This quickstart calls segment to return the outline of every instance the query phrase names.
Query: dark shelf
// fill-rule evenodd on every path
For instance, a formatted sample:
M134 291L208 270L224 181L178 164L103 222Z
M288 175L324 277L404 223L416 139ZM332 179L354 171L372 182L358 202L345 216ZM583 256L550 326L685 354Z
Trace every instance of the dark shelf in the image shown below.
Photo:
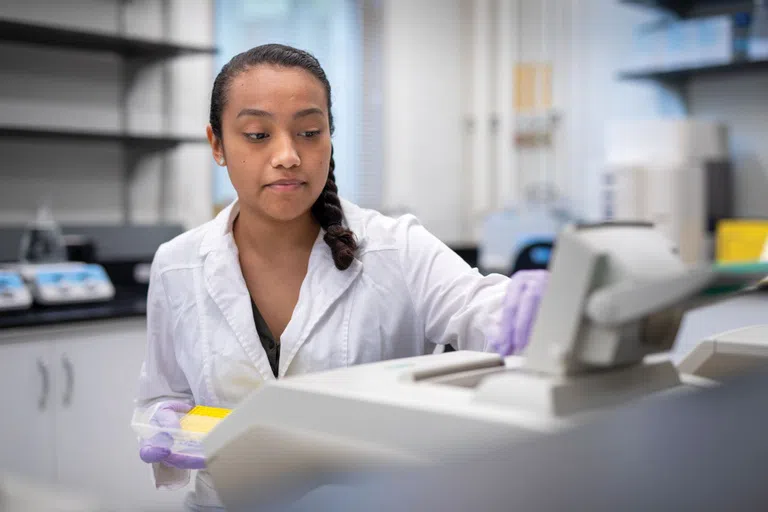
M10 137L73 140L104 142L122 142L129 145L149 149L159 149L171 147L181 143L208 143L205 137L149 135L122 134L114 132L91 130L71 130L59 128L43 128L0 126L0 137Z
M672 70L656 70L636 72L624 72L619 74L619 78L623 80L644 80L671 81L684 81L694 76L698 76L718 74L727 74L757 70L768 70L768 60L761 60L759 61L744 61L727 64L676 69Z
M8 20L0 20L0 41L23 43L55 47L114 53L127 57L168 58L188 54L214 54L217 50L212 47L182 45L135 38L123 37L111 34L104 34Z
M667 11L675 14L681 17L686 17L704 12L729 12L735 9L746 9L751 10L752 6L751 0L619 0L624 4L645 7Z
M621 3L629 5L633 5L663 10L672 12L680 16L684 16L691 10L693 2L692 0L621 0Z

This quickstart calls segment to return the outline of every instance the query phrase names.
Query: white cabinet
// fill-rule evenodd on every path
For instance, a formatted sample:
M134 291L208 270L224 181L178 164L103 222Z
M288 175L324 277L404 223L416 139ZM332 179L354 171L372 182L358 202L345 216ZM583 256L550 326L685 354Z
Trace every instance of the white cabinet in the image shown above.
M0 334L0 369L5 389L19 389L4 400L4 410L18 410L19 414L1 422L0 467L42 481L55 483L65 489L85 493L121 510L180 510L186 490L172 492L155 490L151 477L151 469L139 459L137 441L130 425L137 380L145 349L146 325L143 318L74 324L54 329L35 328Z
M32 478L46 484L55 482L55 455L52 405L51 400L55 392L51 367L51 344L46 342L25 342L13 343L0 339L0 384L2 391L0 406L0 469L8 469L24 477Z

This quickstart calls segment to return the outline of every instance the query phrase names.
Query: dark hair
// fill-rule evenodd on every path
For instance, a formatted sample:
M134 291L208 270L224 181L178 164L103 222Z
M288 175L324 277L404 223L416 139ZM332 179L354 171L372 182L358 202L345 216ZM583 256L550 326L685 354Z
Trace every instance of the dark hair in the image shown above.
M329 127L331 135L334 130L333 118L331 110L331 86L324 71L315 57L308 52L280 44L265 44L236 55L224 66L215 79L212 92L209 122L216 137L222 141L221 117L226 102L229 87L233 79L241 73L257 65L266 64L289 68L296 67L306 70L321 82L326 92ZM325 231L324 240L331 250L335 265L340 270L345 270L352 264L357 248L357 242L352 231L342 225L343 214L334 173L335 165L333 157L333 147L331 147L331 156L328 177L324 188L311 209L313 215Z

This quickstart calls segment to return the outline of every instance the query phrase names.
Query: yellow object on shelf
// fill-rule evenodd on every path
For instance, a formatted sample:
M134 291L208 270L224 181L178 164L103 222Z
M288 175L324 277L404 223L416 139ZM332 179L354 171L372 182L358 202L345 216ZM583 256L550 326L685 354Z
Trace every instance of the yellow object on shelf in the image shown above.
M195 406L191 411L181 418L180 423L182 430L199 433L208 433L223 419L231 412L231 410L206 406Z
M768 237L768 220L731 219L718 222L716 233L716 263L738 263L759 261L764 246Z

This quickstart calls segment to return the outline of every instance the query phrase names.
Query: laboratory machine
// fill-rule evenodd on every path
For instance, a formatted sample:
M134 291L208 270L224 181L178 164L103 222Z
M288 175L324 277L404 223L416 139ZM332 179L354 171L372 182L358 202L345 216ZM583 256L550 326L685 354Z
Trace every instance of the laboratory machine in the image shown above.
M718 381L748 371L756 371L768 363L768 319L765 324L753 325L729 331L707 338L691 350L678 364L679 371L684 374L694 375L714 381Z
M619 221L636 220L651 222L675 243L681 258L687 264L703 263L712 260L713 247L712 234L718 221L733 217L733 174L729 157L728 130L723 124L695 119L650 119L615 121L608 123L605 136L604 213L606 218Z
M498 445L491 457L482 455L462 460L460 464L441 464L428 468L401 468L387 472L375 471L354 473L347 484L324 487L289 502L260 510L271 512L359 511L374 512L415 511L464 512L468 511L505 512L512 510L543 512L579 511L600 512L633 511L673 512L688 511L764 511L768 506L768 488L765 484L765 461L768 457L765 433L768 429L768 372L760 371L729 380L714 388L694 393L678 393L661 400L646 400L605 414L596 421L525 443Z
M61 229L54 219L48 204L43 204L38 209L35 217L26 227L21 237L17 264L7 265L3 270L8 277L5 288L14 290L14 297L21 297L21 288L25 289L31 296L34 302L43 306L52 306L90 302L108 301L115 296L115 289L104 268L100 264L68 261L67 243ZM4 290L2 277L0 277L0 295Z
M23 280L21 274L15 271L4 270L0 269L0 312L4 311L21 310L31 307L32 303L32 295L29 289Z
M484 218L480 240L478 246L478 265L483 272L489 273L493 272L510 275L520 270L547 269L550 262L552 250L558 234L565 226L576 221L567 201L552 184L532 184L526 188L524 201L516 208L511 207L490 213Z
M428 467L435 464L457 463L479 453L492 454L496 447L577 426L609 410L658 395L690 391L712 384L709 375L682 375L667 355L686 310L716 299L718 291L738 289L754 281L755 276L721 271L710 265L688 266L683 263L670 240L647 223L614 223L566 228L559 237L552 262L549 290L543 299L529 345L522 356L501 357L493 354L462 351L375 363L270 382L251 394L202 440L208 468L220 497L229 510L249 510L283 491L294 495L331 482L334 474L392 467Z
M45 306L60 305L77 303L106 301L112 299L115 295L115 289L108 275L101 265L75 262L63 262L47 264L21 264L15 269L30 289L35 302Z

